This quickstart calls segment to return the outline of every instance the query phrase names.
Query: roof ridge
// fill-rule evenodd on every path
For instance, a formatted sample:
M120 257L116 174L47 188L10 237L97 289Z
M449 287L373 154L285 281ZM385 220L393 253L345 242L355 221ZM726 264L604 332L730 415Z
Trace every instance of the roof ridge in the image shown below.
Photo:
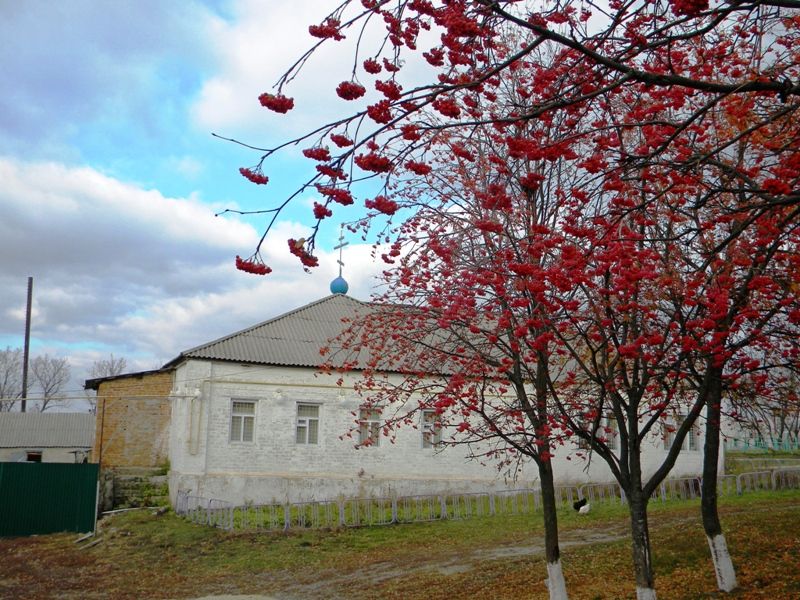
M342 298L362 306L369 306L374 303L365 302L343 294L329 294L329 295L288 311L279 315L208 342L203 343L183 351L178 356L164 364L162 369L176 364L183 358L187 357L191 354L248 333L259 328L272 324L335 298Z

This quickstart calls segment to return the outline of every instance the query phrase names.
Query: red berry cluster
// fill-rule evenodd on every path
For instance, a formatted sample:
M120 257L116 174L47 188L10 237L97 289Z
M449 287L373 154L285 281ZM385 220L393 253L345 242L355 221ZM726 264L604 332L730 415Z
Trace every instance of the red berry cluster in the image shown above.
M323 24L317 25L311 25L308 29L311 36L322 39L326 39L343 40L344 38L339 29L340 25L340 20L328 18Z
M462 143L455 142L450 145L451 150L456 157L460 158L469 162L473 162L475 158L474 154L467 149Z
M329 177L333 180L346 180L347 176L342 169L336 168L329 165L317 165L316 170L321 174L325 176Z
M383 65L385 69L389 72L397 72L400 70L400 66L390 61L386 58L383 58Z
M365 206L369 209L374 209L387 215L392 215L396 213L400 206L394 201L382 195L378 195L373 201L369 199L365 201Z
M457 118L460 116L460 108L454 99L450 98L438 98L432 102L432 107L446 117Z
M503 225L495 221L487 220L479 220L475 222L475 226L480 230L489 233L498 233L498 234L503 232Z
M318 258L305 251L305 240L301 239L299 240L289 239L288 242L290 253L300 258L302 264L306 267L314 267L318 266Z
M425 163L414 161L409 161L405 163L405 167L409 170L418 175L425 175L431 172L432 168L431 166Z
M418 141L422 136L418 129L416 125L410 124L406 124L401 127L401 133L404 140L411 141Z
M383 173L390 172L392 169L391 161L387 158L373 153L367 154L360 154L355 157L354 161L362 170L378 173Z
M677 15L696 16L701 12L708 9L709 5L708 0L672 0L671 3L673 12Z
M343 81L337 86L336 91L338 96L345 100L354 100L364 96L366 91L363 85L350 81Z
M272 272L272 269L263 263L259 257L255 255L248 259L243 259L237 255L235 260L236 268L239 270L253 274L262 275L266 275Z
M294 107L294 100L281 94L276 95L264 93L259 96L259 99L261 105L275 112L281 113L285 114Z
M390 102L387 100L382 100L375 104L368 106L367 111L368 116L377 123L386 124L390 122L392 118L392 115L390 109Z
M319 161L329 161L331 158L330 153L327 147L315 147L311 148L305 149L302 152L304 156L311 159Z
M339 147L345 147L353 145L353 141L343 135L337 134L331 134L330 138L333 143Z
M382 68L381 64L374 59L370 58L363 62L363 67L365 71L371 74L377 74L381 72Z
M316 185L318 192L322 195L330 198L336 202L343 205L350 205L354 202L351 194L347 189L330 186Z
M263 185L268 183L268 177L261 172L260 167L254 169L246 168L240 168L239 173L250 181L256 184Z
M402 87L392 80L384 81L377 80L375 83L376 90L382 93L388 100L400 100L402 93Z
M537 173L529 173L522 177L521 177L519 181L522 187L534 191L538 189L541 183L545 177Z
M314 202L313 208L313 212L316 219L320 220L324 218L332 216L332 211L325 206L318 203Z

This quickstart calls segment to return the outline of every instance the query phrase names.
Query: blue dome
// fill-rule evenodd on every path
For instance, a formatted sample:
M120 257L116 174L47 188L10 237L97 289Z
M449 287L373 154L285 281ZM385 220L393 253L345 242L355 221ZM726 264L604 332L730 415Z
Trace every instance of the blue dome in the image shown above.
M332 294L346 294L349 288L348 284L345 279L340 276L331 281L330 288Z

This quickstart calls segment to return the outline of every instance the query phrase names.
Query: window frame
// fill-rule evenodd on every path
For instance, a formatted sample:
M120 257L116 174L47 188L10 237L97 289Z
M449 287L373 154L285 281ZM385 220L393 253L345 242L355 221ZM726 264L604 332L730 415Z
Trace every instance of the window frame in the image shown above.
M618 452L621 448L621 443L618 425L617 421L613 413L607 413L605 420L605 428L608 430L605 436L607 439L606 445L612 450Z
M421 440L422 448L426 450L430 449L434 450L442 446L442 430L443 428L441 416L433 409L422 409L420 418ZM429 415L433 418L428 420Z
M696 419L685 437L680 451L694 452L698 452L702 450L699 444L698 436L699 428ZM664 437L664 451L669 451L674 441L677 431L682 426L688 415L684 414L676 414L668 420L668 425L674 427L675 431L666 433Z
M359 410L358 424L359 446L364 447L378 447L380 444L380 435L382 427L381 422L382 411L378 408L367 408L361 407Z
M256 421L258 400L249 398L230 398L229 424L229 444L254 444L256 437ZM236 404L247 404L252 406L252 413L242 412L237 412L235 408ZM246 427L245 423L249 420L252 424L250 430L250 439L245 439ZM239 419L238 433L237 440L234 435L234 419Z
M295 417L295 445L305 446L309 446L313 445L318 446L320 443L321 413L321 404L309 402L299 402L296 404ZM307 416L301 416L300 411L301 407L315 407L317 412L315 417ZM316 422L316 428L315 433L316 437L314 441L310 441L311 425L312 422ZM304 430L303 442L299 440L299 434L302 426Z

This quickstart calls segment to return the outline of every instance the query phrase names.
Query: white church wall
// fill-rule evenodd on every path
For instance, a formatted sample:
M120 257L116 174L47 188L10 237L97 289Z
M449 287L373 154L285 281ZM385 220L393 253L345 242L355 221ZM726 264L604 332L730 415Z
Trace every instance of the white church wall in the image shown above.
M380 496L430 494L446 492L463 493L537 486L536 465L527 464L516 481L508 480L494 468L465 458L464 448L424 449L421 427L404 426L397 431L394 443L381 435L378 446L355 449L356 438L345 437L353 427L361 401L347 380L341 388L334 383L338 376L321 375L311 368L257 366L191 359L176 369L170 445L171 461L170 489L173 499L178 490L188 490L198 495L239 503L254 502L322 500L343 496ZM612 476L602 460L595 456L589 463L573 455L575 447L557 448L554 467L558 484L610 481ZM232 400L254 402L252 442L231 440ZM316 445L297 443L298 403L319 407L319 433ZM672 476L700 473L701 451L683 452ZM650 443L644 455L645 470L653 471L664 456L661 438Z

